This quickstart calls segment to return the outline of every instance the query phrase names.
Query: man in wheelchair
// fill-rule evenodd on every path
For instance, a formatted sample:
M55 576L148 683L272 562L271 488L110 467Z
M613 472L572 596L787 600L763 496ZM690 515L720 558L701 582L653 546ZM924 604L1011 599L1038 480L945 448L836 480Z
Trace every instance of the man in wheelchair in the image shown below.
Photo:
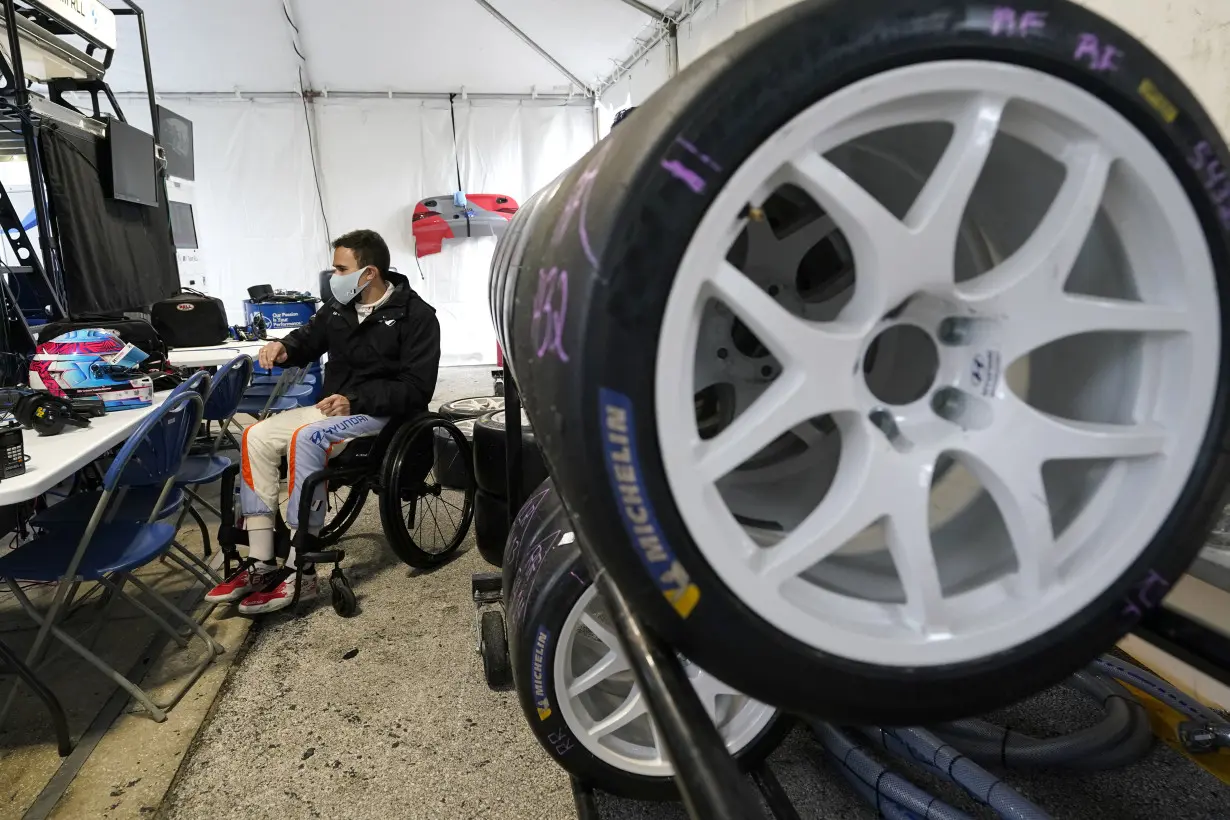
M261 367L304 366L328 353L320 403L276 414L245 429L241 447L241 506L250 555L235 573L207 594L207 602L239 602L239 612L246 614L270 613L287 607L296 597L296 557L294 547L281 568L275 559L275 531L280 493L279 467L283 455L287 458L290 495L286 524L293 530L305 525L313 535L318 532L326 516L325 485L316 489L310 522L298 521L301 484L355 439L376 435L393 418L403 418L425 412L435 389L440 359L440 327L433 308L412 289L407 278L389 270L390 254L385 241L374 231L360 229L334 241L334 272L329 286L333 297L303 326L281 340L269 342L258 354ZM304 565L299 600L317 595L316 568Z

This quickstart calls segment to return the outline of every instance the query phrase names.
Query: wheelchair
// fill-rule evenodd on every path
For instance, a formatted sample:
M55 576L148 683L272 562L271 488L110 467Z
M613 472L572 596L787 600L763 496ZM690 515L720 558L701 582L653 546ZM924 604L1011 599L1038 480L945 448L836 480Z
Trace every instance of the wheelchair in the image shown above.
M334 565L329 577L334 611L345 618L357 614L357 599L341 567L345 552L334 547L359 517L370 492L377 495L383 531L390 548L401 561L416 569L430 569L448 561L463 542L473 521L475 486L470 443L451 421L432 412L401 421L393 420L377 435L353 440L324 469L305 478L300 494L298 521L308 522L318 488L325 484L326 519L319 533L314 535L303 526L292 536L279 511L276 515L275 552L284 560L293 545L297 556L297 581L301 581L303 564ZM241 463L235 462L222 477L222 515L217 538L224 559L224 578L229 576L242 559L237 548L248 543L246 530L236 522L237 484ZM441 465L436 456L436 440L442 434L453 440L459 465ZM447 486L441 483L437 471L454 477ZM291 609L298 613L298 582ZM463 473L464 483L454 478Z

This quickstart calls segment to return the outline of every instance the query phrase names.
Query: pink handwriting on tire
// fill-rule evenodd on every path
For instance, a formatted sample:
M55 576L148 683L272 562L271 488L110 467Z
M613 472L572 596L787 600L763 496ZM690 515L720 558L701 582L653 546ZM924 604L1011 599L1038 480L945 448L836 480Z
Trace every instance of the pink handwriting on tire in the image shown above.
M1013 7L1002 6L994 9L991 20L990 33L995 36L1025 37L1042 32L1046 26L1048 13L1044 11L1032 10L1019 11Z
M1088 33L1082 33L1074 53L1074 59L1079 62L1083 62L1092 70L1098 72L1111 72L1119 70L1121 61L1124 55L1122 51L1108 43L1102 43L1096 34Z
M1208 141L1202 141L1195 146L1189 158L1189 163L1199 174L1203 186L1219 209L1219 216L1223 227L1230 230L1230 173L1218 158L1214 149Z
M565 204L563 211L552 235L550 246L553 250L559 244L575 220L578 238L588 261L597 270L598 261L590 243L587 228L587 213L589 201L595 181L611 145L609 141L590 161L573 188Z
M564 349L562 337L566 322L568 291L568 272L553 268L539 270L539 279L534 301L531 332L536 346L537 358L542 359L549 353L553 353L563 362L567 363L569 358Z
M1147 612L1159 606L1165 596L1171 590L1171 584L1163 578L1155 571L1151 571L1144 581L1132 592L1127 596L1121 615L1125 617L1140 618Z

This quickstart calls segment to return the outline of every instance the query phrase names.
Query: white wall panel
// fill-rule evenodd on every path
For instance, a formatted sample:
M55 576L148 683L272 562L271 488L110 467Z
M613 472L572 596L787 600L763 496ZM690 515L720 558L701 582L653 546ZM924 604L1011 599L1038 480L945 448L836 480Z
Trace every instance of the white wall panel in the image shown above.
M196 156L195 215L209 292L224 300L232 323L243 320L242 305L248 286L267 283L276 288L317 290L317 274L330 260L314 182L302 103L295 101L208 101L176 99L173 110L193 121ZM134 125L149 130L148 108L128 99L125 111Z

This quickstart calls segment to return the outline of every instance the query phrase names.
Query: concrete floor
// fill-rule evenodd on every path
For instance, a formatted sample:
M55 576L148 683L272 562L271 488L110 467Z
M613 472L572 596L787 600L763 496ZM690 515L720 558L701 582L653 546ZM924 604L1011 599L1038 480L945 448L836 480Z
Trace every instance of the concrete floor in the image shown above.
M475 646L470 574L490 570L468 538L455 561L429 573L414 572L394 558L383 541L376 502L371 499L342 545L362 611L353 620L336 617L325 595L299 619L283 613L255 624L219 609L210 625L215 634L249 638L241 651L228 653L163 725L127 714L108 733L52 816L70 818L164 818L174 820L341 818L539 820L575 817L567 778L534 741L512 692L492 692L485 684ZM1133 820L1230 820L1230 793L1218 780L1160 744L1146 761L1123 771L1100 774L1007 775L1007 780L1058 818ZM877 815L855 797L816 742L802 728L794 732L772 758L773 768L804 818L870 819ZM1048 735L1086 724L1095 717L1091 706L1064 690L1052 690L1000 717L1025 730ZM661 820L687 817L680 807L600 798L603 818ZM486 368L444 370L437 398L443 400L491 392ZM0 781L20 792L21 768L5 763L23 747L19 741L0 751ZM976 817L986 817L960 795L898 766ZM1 817L21 817L17 801Z

